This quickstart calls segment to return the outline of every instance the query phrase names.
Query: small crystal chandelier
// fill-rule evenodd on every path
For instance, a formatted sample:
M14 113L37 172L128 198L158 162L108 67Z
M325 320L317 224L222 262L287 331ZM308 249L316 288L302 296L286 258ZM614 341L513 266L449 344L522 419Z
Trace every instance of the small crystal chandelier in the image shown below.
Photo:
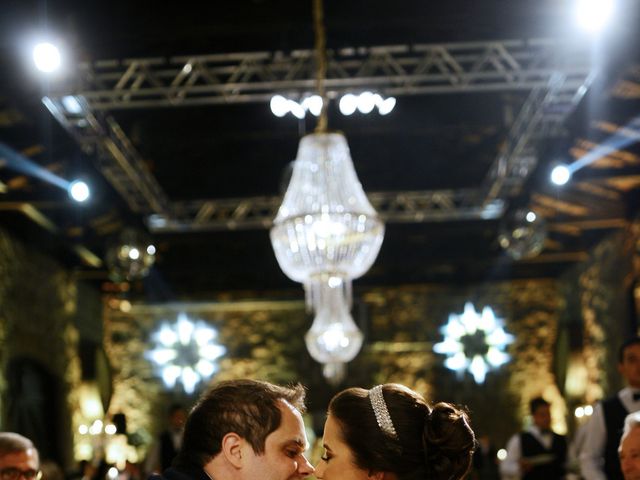
M316 314L311 328L304 338L312 358L325 365L324 376L338 384L344 376L344 365L356 356L362 344L362 335L350 314L352 294L351 282L368 271L378 254L384 235L384 225L369 202L357 177L345 137L339 133L329 133L327 129L327 104L323 81L326 74L326 57L321 0L314 0L314 23L316 34L316 51L318 59L318 90L323 100L322 109L316 131L302 138L293 167L292 177L270 233L272 243L278 263L285 274L294 281L304 283L308 309Z

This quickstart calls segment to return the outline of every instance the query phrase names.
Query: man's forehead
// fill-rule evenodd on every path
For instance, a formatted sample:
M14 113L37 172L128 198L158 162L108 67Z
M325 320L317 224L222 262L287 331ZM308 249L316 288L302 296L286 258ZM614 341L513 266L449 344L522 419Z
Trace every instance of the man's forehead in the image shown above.
M636 449L640 448L640 425L636 425L629 431L627 435L625 435L620 445L620 450L625 449L625 450L632 449Z
M635 343L626 347L623 352L623 358L624 358L628 355L636 356L636 355L640 353L640 344L635 344Z
M295 443L305 448L307 447L307 440L301 413L291 403L281 398L278 402L278 408L282 411L281 425L271 434L278 437L278 442L285 443Z
M277 403L279 408L283 410L287 410L292 412L292 413L300 415L300 413L298 409L287 400L283 398L279 399L278 399Z
M0 455L0 464L4 465L17 464L27 462L38 464L38 454L36 448L28 448L30 449L18 451L5 453L4 455Z

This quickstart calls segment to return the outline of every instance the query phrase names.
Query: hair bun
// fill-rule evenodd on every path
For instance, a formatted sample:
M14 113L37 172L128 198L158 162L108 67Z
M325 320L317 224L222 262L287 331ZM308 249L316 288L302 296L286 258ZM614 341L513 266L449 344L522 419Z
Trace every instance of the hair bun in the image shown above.
M448 403L441 402L435 405L431 411L425 416L423 435L423 445L426 464L428 473L427 478L437 480L458 479L463 477L467 472L470 466L475 443L475 436L470 426L466 412Z

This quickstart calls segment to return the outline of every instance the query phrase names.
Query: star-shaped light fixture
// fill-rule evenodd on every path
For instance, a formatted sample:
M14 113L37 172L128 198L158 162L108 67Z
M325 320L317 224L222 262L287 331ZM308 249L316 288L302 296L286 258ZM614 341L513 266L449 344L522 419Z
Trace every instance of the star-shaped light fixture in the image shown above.
M202 321L192 322L185 313L180 313L176 322L172 324L164 322L157 331L152 334L152 340L155 344L153 349L148 352L147 357L156 365L167 388L174 388L179 380L187 394L193 393L197 384L210 378L217 370L216 360L226 352L225 348L215 342L217 331L209 325Z
M510 356L506 352L506 347L514 341L513 335L506 333L503 326L503 319L497 318L491 307L485 306L480 315L471 303L467 301L462 314L449 314L448 323L440 330L445 337L443 342L435 344L433 349L436 353L448 355L445 361L446 367L461 374L466 370L471 373L476 383L483 383L489 370L496 369L510 360Z

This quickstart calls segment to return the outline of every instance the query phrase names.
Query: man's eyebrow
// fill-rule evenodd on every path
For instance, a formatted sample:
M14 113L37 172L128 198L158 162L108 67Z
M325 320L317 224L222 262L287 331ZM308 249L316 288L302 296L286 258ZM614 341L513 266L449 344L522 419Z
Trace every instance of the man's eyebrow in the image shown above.
M303 451L307 449L309 447L308 446L304 440L299 438L293 438L295 439L290 439L285 441L282 446L289 446L293 444L297 446L303 450Z

